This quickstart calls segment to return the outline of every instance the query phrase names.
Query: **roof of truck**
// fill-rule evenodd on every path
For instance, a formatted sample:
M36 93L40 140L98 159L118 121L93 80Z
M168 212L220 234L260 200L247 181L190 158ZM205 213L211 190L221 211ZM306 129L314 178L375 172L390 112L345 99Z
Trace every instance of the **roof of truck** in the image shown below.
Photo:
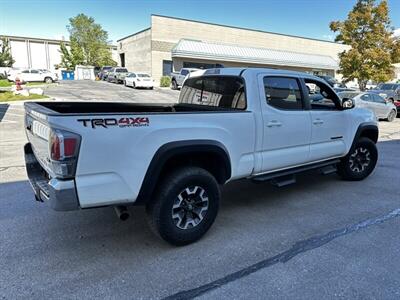
M262 68L238 68L234 67L236 68L221 68L207 69L204 74L205 75L234 75L238 76L242 74L244 72L250 72L258 74L259 73L267 73L272 75L281 76L300 76L304 78L315 79L313 80L321 81L321 78L304 72L293 71L287 70L278 69Z

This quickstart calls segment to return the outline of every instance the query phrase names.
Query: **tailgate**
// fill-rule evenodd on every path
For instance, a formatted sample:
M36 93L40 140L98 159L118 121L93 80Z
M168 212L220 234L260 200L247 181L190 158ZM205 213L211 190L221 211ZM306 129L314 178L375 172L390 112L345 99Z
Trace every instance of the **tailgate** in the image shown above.
M49 175L53 175L50 167L49 146L50 127L47 121L46 109L38 104L34 103L25 103L25 130L28 140L31 145L32 151L40 164L49 174Z

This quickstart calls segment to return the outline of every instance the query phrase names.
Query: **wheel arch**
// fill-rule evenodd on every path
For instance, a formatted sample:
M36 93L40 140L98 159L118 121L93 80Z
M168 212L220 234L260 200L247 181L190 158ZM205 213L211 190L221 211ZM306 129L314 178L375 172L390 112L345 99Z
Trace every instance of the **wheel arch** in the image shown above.
M374 123L363 123L361 124L360 124L356 132L353 142L352 147L359 138L364 137L368 138L374 142L375 143L377 143L379 135L379 131L378 126Z
M210 172L216 179L218 183L223 184L231 177L231 163L229 153L223 144L217 141L211 140L190 140L188 141L176 141L165 144L157 150L152 159L147 170L143 181L135 205L145 204L149 200L150 200L158 182L167 173L174 168L182 166L191 165L201 167Z

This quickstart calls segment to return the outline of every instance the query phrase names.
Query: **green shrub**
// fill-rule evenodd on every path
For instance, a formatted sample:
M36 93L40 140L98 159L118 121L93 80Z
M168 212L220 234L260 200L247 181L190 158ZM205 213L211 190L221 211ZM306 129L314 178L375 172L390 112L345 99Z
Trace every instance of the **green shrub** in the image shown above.
M169 87L171 83L171 78L168 76L162 76L160 80L160 87Z

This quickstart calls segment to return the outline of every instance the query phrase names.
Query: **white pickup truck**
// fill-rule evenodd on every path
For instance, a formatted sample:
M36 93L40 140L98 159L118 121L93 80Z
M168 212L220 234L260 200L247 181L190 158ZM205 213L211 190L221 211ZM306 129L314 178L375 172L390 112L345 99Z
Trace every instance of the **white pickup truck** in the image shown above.
M178 89L184 84L185 80L191 76L191 73L193 73L197 71L199 71L202 69L192 68L183 68L178 72L172 72L171 75L171 88L175 90Z
M72 210L108 206L113 206L122 220L129 216L126 206L145 205L151 226L162 238L174 245L183 245L196 241L210 228L218 212L221 186L229 181L245 178L258 182L265 181L281 186L294 182L296 174L313 168L325 174L336 172L345 180L360 180L366 178L375 168L378 156L376 145L378 134L377 118L371 111L361 108L354 108L350 99L340 99L328 84L321 79L307 74L280 70L227 68L207 70L204 75L187 79L181 91L179 103L168 105L156 105L129 103L79 102L25 102L25 126L29 143L25 145L26 167L37 201L47 202L56 210ZM308 93L307 84L315 84L323 97L314 102Z

